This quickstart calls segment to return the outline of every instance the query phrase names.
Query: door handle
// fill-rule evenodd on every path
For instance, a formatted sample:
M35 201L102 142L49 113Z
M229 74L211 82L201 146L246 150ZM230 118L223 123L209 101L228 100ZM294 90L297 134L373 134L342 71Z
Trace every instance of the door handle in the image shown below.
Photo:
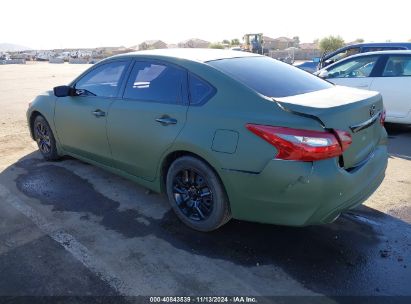
M91 113L96 117L103 117L107 114L105 112L99 109L96 110Z
M160 123L164 126L175 124L177 124L177 120L173 118L167 116L164 116L160 117L155 119L155 120Z

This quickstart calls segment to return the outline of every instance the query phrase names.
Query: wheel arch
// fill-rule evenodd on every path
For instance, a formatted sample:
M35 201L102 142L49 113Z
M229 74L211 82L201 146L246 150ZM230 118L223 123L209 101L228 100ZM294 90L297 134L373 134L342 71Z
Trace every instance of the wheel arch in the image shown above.
M37 110L35 110L31 112L29 119L29 128L31 137L34 141L34 128L33 130L34 124L34 120L35 120L37 116L43 116L44 118L44 115Z
M204 157L196 153L186 150L176 150L168 153L162 160L159 174L160 180L160 187L161 193L166 193L166 179L168 171L171 165L175 160L184 156L190 156L198 159L202 161L210 167L216 175L220 181L225 192L228 198L226 186L222 178L215 165L209 161Z

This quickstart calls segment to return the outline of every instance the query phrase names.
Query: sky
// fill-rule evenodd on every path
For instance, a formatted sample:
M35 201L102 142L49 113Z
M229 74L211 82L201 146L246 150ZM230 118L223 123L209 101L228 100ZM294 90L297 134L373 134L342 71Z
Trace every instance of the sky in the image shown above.
M15 0L2 2L0 8L0 43L11 43L23 45L35 49L70 48L82 48L108 46L133 46L150 39L160 39L167 43L175 43L190 38L199 38L213 42L236 38L241 39L245 33L257 32L273 38L284 36L290 37L299 36L301 42L311 42L315 39L331 35L340 35L347 43L361 37L366 41L406 41L411 39L411 26L409 26L411 4L410 0L346 0L342 1L324 0L285 0L281 1L257 0L144 0L89 1L85 0Z

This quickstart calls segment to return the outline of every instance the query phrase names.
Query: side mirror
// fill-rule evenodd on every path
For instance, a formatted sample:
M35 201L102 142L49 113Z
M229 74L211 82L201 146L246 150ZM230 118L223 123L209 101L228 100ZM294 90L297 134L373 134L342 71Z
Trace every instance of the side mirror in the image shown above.
M57 97L62 97L73 96L73 88L69 86L63 85L65 86L60 86L54 87L53 92L54 90L54 95Z
M321 78L325 79L329 77L329 72L326 70L323 70L319 71L319 72L317 76L321 77Z

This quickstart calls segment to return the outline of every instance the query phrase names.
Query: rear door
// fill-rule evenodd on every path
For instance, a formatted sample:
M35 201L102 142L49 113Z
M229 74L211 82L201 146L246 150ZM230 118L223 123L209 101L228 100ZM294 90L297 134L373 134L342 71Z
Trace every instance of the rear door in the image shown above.
M327 69L328 73L327 79L335 84L363 89L369 89L373 81L373 72L381 56L375 55L373 56L363 56L351 58L346 60Z
M115 61L98 65L80 78L74 85L77 96L73 96L58 98L56 102L54 122L57 130L57 134L64 150L92 160L104 163L110 162L111 155L108 143L106 125L109 108L114 99L118 94L121 81L125 74L129 61Z
M172 144L185 124L188 106L187 97L187 72L183 69L167 63L148 60L144 60L135 62L125 87L122 99L115 100L110 109L110 114L108 118L108 137L114 160L118 168L133 175L149 180L153 180L161 157Z
M393 117L394 118L401 118L406 117L411 110L411 55L390 55L387 59L385 66L380 77L375 78L370 88L372 90L378 91L382 94L384 103L387 113L387 118Z

